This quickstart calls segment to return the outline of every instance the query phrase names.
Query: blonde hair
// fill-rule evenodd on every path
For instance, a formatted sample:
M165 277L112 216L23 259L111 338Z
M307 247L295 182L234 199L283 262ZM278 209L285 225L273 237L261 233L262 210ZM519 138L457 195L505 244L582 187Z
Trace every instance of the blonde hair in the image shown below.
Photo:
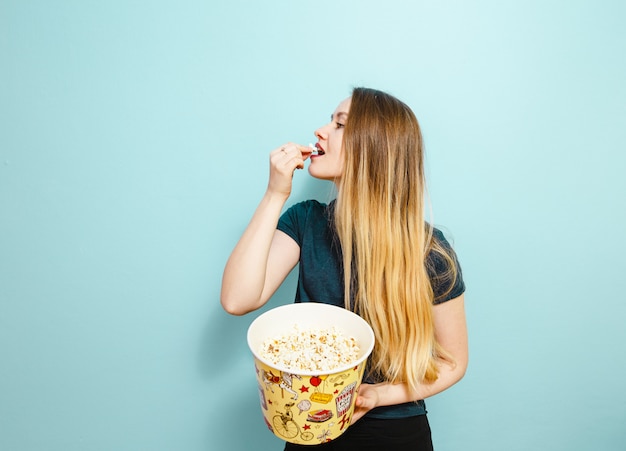
M437 359L452 360L435 339L432 308L434 295L429 276L428 253L435 252L442 255L450 271L441 276L452 281L456 278L454 259L433 236L433 230L423 219L425 184L422 137L417 119L409 107L397 99L383 92L364 88L355 88L343 138L344 172L339 182L335 221L343 256L346 307L359 313L374 328L376 344L370 360L371 372L378 378L395 383L406 382L412 390L421 382L430 383L438 378Z

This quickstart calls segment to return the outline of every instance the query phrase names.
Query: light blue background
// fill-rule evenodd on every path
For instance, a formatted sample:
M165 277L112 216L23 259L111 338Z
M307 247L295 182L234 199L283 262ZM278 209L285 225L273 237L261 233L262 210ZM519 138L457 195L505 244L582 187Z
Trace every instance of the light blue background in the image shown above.
M427 402L437 450L626 450L625 204L626 130L626 8L621 1L269 1L0 1L0 450L152 450L279 450L281 446L262 422L251 358L245 343L246 327L259 313L230 318L218 305L223 265L265 190L268 152L286 141L312 142L314 131L356 84L387 90L412 106L423 126L434 219L454 241L464 269L471 352L468 374L457 386ZM291 202L313 197L328 200L331 186L298 171ZM267 307L291 302L295 283L293 274Z

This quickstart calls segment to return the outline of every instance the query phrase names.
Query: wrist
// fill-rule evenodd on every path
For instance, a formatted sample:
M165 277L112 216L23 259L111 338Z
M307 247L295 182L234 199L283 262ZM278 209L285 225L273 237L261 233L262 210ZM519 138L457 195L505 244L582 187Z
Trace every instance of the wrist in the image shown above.
M270 188L268 188L264 195L264 201L271 203L277 203L284 204L290 196L289 192L278 191Z
M377 395L376 400L376 406L386 406L406 403L418 399L415 394L410 391L407 384L401 383L382 382L372 385Z

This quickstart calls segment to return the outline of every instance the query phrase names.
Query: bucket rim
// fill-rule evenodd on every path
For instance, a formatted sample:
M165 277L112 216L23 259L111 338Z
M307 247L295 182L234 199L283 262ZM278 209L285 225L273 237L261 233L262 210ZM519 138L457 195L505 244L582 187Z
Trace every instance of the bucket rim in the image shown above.
M355 313L342 307L315 301L309 301L282 305L271 309L264 312L252 321L248 328L247 335L247 343L249 348L255 359L267 366L282 372L305 376L331 375L345 372L358 367L371 355L375 344L375 338L373 330L369 324L361 317ZM295 370L287 367L275 364L261 357L251 342L252 340L251 334L255 325L262 321L263 318L275 314L277 310L290 309L295 309L297 308L309 308L321 310L326 310L330 313L334 313L347 314L361 324L366 332L370 339L370 343L359 358L348 365L340 366L326 372L312 371ZM302 307L308 305L313 305L316 307Z

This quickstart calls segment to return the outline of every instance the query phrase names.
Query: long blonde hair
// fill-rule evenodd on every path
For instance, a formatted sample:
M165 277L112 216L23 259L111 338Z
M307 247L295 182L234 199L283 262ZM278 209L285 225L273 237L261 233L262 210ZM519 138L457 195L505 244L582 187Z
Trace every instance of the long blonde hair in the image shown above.
M394 97L373 89L355 88L353 92L343 139L344 171L339 181L335 221L343 256L346 307L359 313L374 328L376 344L370 360L371 371L378 378L395 383L405 382L414 390L420 382L430 383L438 378L437 359L451 360L435 339L432 308L434 295L429 276L427 257L429 252L438 252L448 262L452 272L445 277L456 277L451 255L433 238L432 228L423 219L425 184L422 137L418 121L409 107Z

